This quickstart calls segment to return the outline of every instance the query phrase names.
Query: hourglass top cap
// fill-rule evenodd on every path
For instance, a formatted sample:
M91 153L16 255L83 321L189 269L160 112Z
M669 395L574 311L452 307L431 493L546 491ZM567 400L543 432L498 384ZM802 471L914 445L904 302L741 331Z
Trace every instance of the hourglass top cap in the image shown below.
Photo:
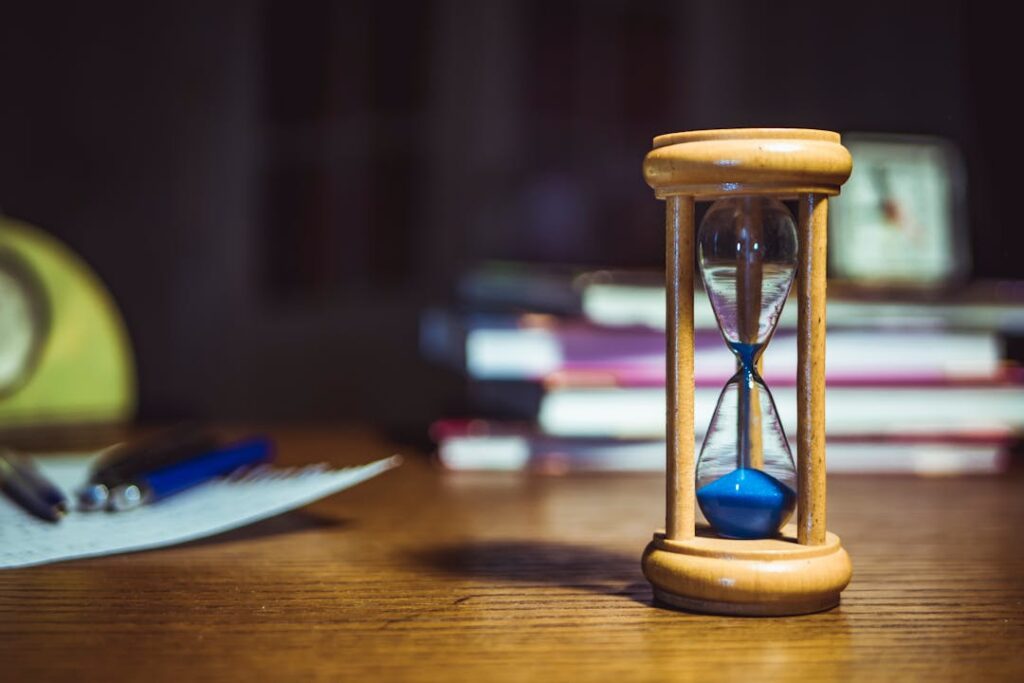
M740 194L765 194L786 198L808 193L835 195L850 175L852 160L848 150L841 145L839 133L824 130L777 128L745 128L690 131L657 136L644 162L644 177L659 198L675 195L690 195L702 200Z

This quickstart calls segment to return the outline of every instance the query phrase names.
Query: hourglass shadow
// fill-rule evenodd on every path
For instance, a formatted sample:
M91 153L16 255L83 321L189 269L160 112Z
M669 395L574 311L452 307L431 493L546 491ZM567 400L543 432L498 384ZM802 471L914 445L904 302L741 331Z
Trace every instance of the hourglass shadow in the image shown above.
M551 542L511 541L485 541L457 543L415 553L415 560L452 575L583 589L598 594L624 597L647 605L651 602L651 589L641 573L639 554L628 555L593 547Z

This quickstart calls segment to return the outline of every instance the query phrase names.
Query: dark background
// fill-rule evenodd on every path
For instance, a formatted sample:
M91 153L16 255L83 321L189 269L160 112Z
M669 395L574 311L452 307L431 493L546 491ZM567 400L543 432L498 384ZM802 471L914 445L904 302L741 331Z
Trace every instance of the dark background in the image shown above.
M86 258L111 288L126 318L137 352L143 418L184 416L369 420L390 425L415 425L437 415L453 390L451 378L416 357L417 313L426 304L450 300L453 281L468 265L493 257L630 266L662 263L661 207L641 180L640 164L654 134L692 128L767 125L942 135L958 144L967 162L973 279L1024 278L1016 176L1021 150L1015 117L1019 73L1011 57L1017 30L984 2L664 2L526 0L393 2L150 2L3 3L0 30L0 209L52 231Z

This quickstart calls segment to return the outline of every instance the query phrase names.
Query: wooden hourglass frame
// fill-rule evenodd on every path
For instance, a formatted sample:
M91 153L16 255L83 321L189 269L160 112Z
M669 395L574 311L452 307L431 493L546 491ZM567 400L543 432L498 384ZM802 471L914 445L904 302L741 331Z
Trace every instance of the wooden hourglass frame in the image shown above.
M851 562L838 537L826 530L825 408L826 254L828 196L837 195L853 164L837 133L819 130L766 128L692 131L658 136L644 162L645 180L666 203L667 390L667 491L665 532L657 532L643 555L643 569L659 601L679 608L708 613L750 615L789 615L822 611L835 607L851 576ZM754 540L727 539L696 523L693 336L695 201L711 201L732 196L765 196L797 202L798 265L796 287L798 311L797 424L797 522L784 526L777 537Z

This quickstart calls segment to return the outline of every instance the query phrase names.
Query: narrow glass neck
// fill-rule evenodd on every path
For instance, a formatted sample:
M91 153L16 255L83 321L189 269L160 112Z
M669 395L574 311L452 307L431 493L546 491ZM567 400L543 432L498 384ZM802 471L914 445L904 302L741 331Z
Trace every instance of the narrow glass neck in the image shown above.
M738 442L737 467L745 469L750 468L761 461L760 450L760 412L755 386L763 382L757 372L756 363L764 348L764 344L750 344L729 342L729 346L737 357L741 366L737 373L738 382L737 431Z
M756 371L756 364L766 345L765 343L756 343L752 344L740 342L735 342L729 341L728 346L736 356L740 363L740 369L748 380L751 376L759 378Z

